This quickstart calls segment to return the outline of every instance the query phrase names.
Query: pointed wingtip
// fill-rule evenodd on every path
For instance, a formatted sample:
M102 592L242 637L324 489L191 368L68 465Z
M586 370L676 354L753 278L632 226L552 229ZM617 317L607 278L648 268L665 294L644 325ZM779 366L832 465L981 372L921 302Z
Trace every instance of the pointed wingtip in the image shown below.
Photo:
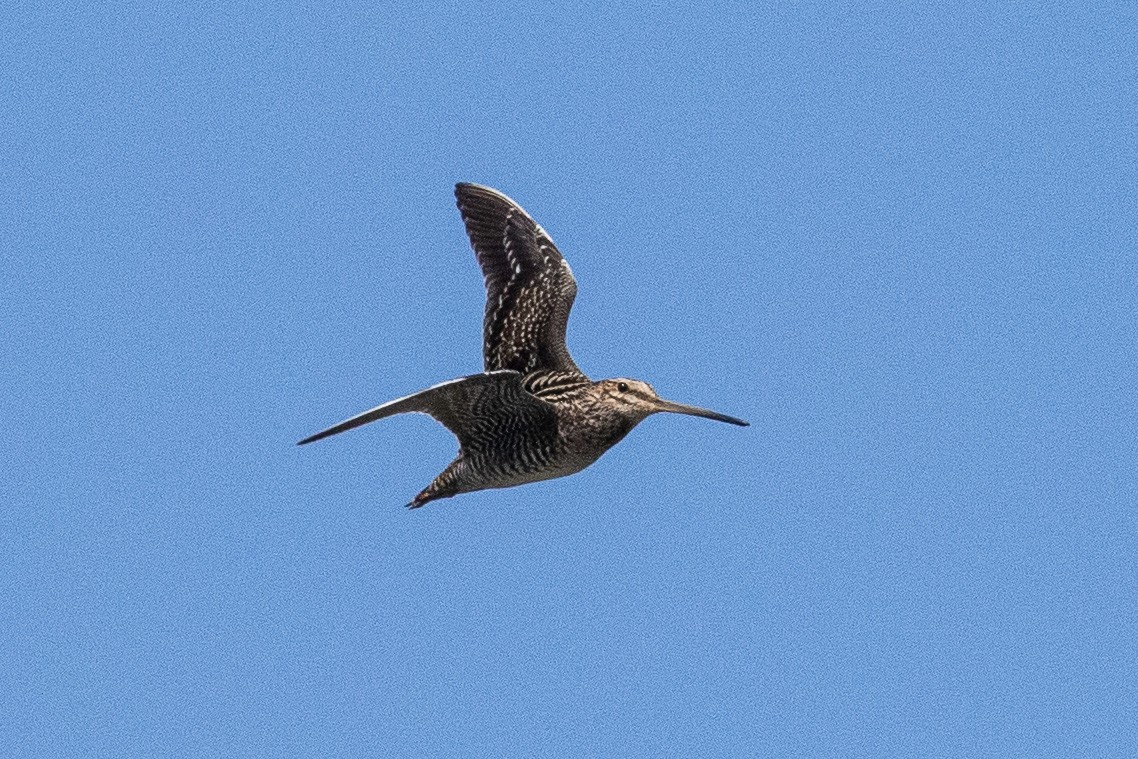
M480 186L467 182L457 182L454 187L454 195L456 203L461 211L465 202L467 202L471 196Z
M463 193L471 191L471 190L486 189L484 186L468 182L456 182L454 188L455 195L460 198Z
M520 208L519 204L503 192L488 185L469 182L456 182L454 190L456 201L460 204L470 201L475 201L479 198L486 200L492 199L502 203Z

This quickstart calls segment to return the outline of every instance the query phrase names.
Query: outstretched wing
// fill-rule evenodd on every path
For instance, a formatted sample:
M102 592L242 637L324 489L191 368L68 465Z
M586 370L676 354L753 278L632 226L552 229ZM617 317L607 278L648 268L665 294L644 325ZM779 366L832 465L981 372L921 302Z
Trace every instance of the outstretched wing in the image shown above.
M492 188L460 182L455 189L457 203L485 280L487 295L484 323L484 364L487 371L508 369L527 374L537 371L553 371L580 374L565 345L566 326L577 288L571 269L545 231L514 201Z
M388 402L350 418L300 441L297 445L304 445L399 413L416 412L427 413L448 428L458 439L462 450L468 452L485 451L493 443L523 430L530 434L556 435L556 412L551 404L532 395L524 389L521 374L515 371L494 371L452 380L405 397Z

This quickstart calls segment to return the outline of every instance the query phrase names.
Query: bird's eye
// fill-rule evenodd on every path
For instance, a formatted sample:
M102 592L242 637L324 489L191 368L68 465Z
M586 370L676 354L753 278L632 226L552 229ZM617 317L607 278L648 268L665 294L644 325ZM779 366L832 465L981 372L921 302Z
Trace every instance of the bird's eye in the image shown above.
M621 392L627 392L629 389L629 385L623 381L618 384L618 390Z

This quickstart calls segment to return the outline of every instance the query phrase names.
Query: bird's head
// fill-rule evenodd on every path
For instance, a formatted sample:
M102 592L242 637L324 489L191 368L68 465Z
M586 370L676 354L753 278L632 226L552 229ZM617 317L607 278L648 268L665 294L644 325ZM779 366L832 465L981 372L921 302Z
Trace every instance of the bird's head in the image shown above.
M653 414L662 412L682 414L701 417L742 426L749 426L748 422L723 414L702 408L663 400L649 384L635 379L616 378L600 381L600 385L606 404L618 411L622 416L631 420L634 425Z

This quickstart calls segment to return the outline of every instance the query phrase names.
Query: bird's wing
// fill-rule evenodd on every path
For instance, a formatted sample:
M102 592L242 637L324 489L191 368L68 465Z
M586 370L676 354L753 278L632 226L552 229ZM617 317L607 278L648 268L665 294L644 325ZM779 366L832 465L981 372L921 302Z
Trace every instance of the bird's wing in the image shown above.
M509 369L529 374L538 370L581 374L571 357L565 344L566 326L577 288L571 269L546 232L514 201L494 189L461 182L455 189L457 204L484 277L487 293L484 323L484 362L486 371Z
M427 413L445 426L458 438L463 451L484 451L489 444L511 436L516 437L523 431L532 434L556 434L556 412L551 404L532 395L524 389L520 373L507 370L489 372L448 381L411 395L388 402L350 418L300 441L299 445L310 443L395 414L411 412Z

